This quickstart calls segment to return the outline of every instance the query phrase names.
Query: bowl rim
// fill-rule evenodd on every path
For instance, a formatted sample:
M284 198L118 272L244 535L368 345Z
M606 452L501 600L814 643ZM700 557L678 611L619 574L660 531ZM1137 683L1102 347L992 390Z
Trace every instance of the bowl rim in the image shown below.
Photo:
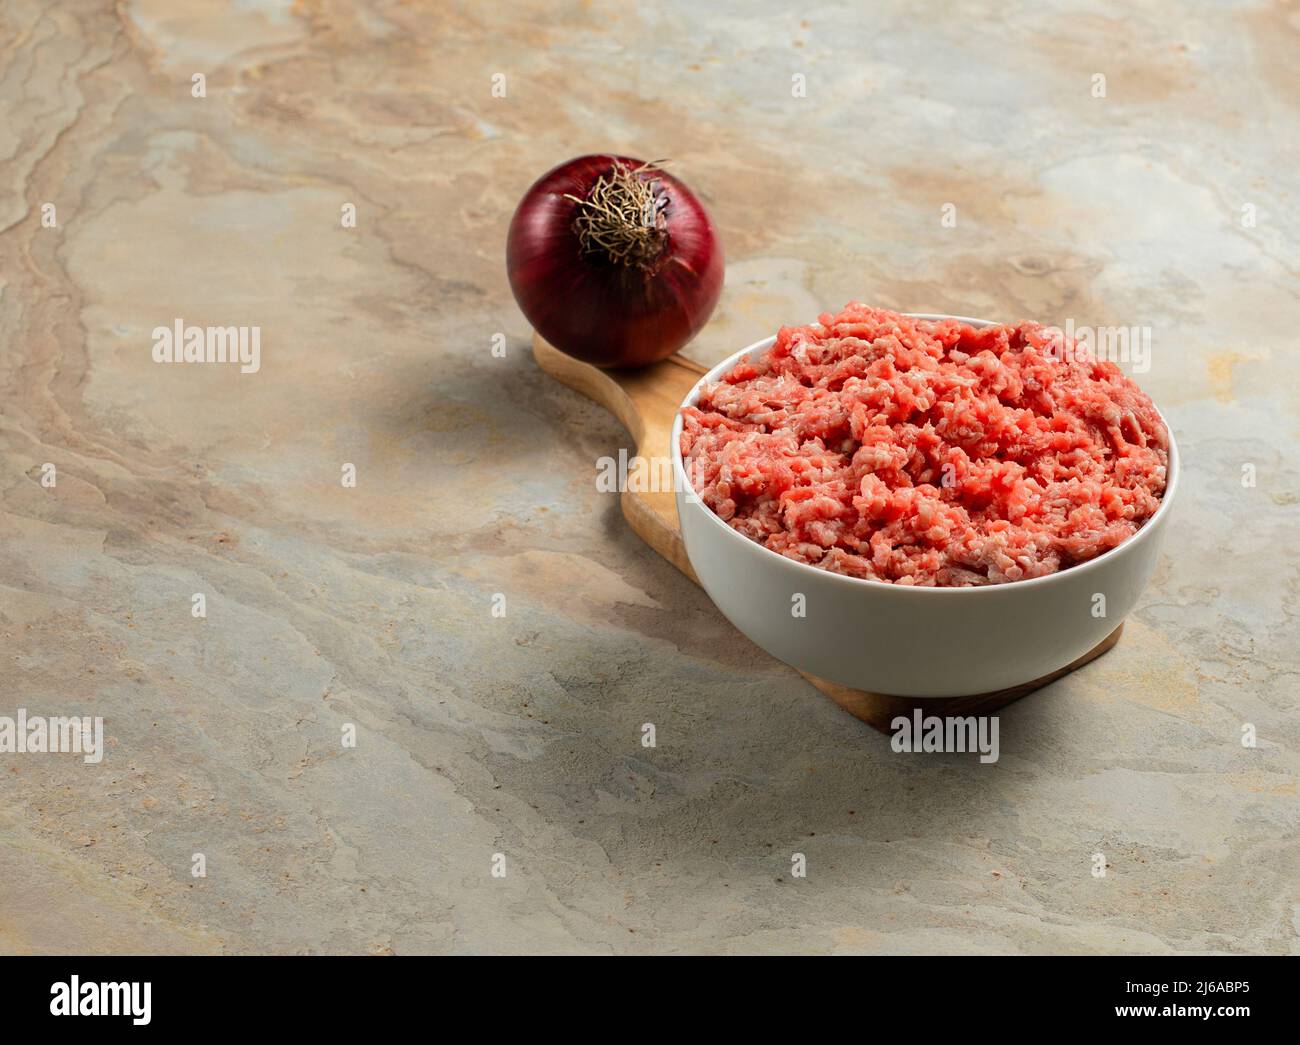
M957 596L970 597L975 593L1004 592L1068 582L1066 578L1077 579L1087 572L1102 568L1106 562L1115 560L1158 531L1175 499L1181 470L1179 452L1173 429L1153 399L1153 406L1166 428L1169 444L1166 484L1158 509L1133 535L1114 547L1088 561L1043 576L987 585L953 586L907 585L834 573L780 554L737 532L695 496L698 506L713 524L744 545L789 567L827 579L830 583L865 586L869 589L926 593L923 597ZM681 454L681 435L684 409L694 405L704 385L718 381L720 375L748 354L763 351L775 342L777 335L770 335L734 353L700 376L679 405L671 432L671 455L679 516L684 512L683 501L690 503L694 490L686 473ZM927 320L956 320L979 328L1000 324L992 320L937 313L899 313L909 318Z

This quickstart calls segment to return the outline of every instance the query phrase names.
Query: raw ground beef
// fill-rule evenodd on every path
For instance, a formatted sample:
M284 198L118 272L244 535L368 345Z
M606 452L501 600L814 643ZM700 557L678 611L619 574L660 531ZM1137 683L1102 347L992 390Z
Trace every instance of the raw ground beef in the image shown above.
M814 326L781 328L773 347L758 358L743 360L685 411L681 447L688 474L703 502L738 532L791 559L858 578L932 587L983 585L1043 576L1091 559L1130 538L1157 509L1167 481L1168 433L1151 401L1113 362L1096 360L1036 322L979 329L953 320L924 321L851 302L839 315L824 314Z

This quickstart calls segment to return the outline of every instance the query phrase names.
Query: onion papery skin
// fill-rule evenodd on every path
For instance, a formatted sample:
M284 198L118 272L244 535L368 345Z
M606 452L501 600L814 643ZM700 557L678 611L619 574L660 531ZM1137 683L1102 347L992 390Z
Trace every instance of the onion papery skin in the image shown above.
M616 263L601 253L585 252L574 226L581 205L567 196L585 199L597 178L611 173L619 163L634 170L644 163L631 158L604 154L583 156L556 167L537 180L524 196L511 221L507 246L507 266L511 287L519 307L538 333L555 347L577 358L601 367L639 367L664 359L686 345L704 325L716 305L723 284L725 265L721 243L705 208L683 183L659 168L640 175L660 181L668 201L663 211L669 236L664 251L650 269Z

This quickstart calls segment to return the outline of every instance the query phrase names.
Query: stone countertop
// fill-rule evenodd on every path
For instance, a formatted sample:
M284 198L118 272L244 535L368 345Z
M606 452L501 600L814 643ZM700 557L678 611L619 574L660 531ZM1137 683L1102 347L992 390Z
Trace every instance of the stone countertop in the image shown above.
M1299 683L1300 355L1296 354L1300 15L1294 5L961 4L820 4L804 16L742 4L215 3L10 1L0 18L0 715L102 715L108 746L98 766L69 754L0 754L0 951L363 952L1297 952L1300 921ZM711 208L729 251L728 283L718 313L690 351L703 362L853 298L905 310L1149 329L1151 366L1138 376L1177 430L1186 466L1162 565L1114 652L1004 712L998 765L963 756L903 755L734 632L702 593L640 543L593 481L595 459L629 443L611 417L537 371L504 275L503 236L517 198L540 172L573 154L608 150L668 158ZM153 363L151 330L176 322L260 327L260 370Z

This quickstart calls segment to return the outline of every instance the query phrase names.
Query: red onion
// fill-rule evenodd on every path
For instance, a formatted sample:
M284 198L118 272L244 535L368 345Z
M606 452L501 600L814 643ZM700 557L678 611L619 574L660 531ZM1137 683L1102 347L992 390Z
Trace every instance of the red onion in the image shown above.
M685 185L655 165L612 155L587 155L562 164L541 177L526 193L513 216L508 236L507 261L510 284L521 310L542 337L568 354L603 367L641 366L663 359L685 345L707 321L719 297L724 275L723 251L707 212Z

